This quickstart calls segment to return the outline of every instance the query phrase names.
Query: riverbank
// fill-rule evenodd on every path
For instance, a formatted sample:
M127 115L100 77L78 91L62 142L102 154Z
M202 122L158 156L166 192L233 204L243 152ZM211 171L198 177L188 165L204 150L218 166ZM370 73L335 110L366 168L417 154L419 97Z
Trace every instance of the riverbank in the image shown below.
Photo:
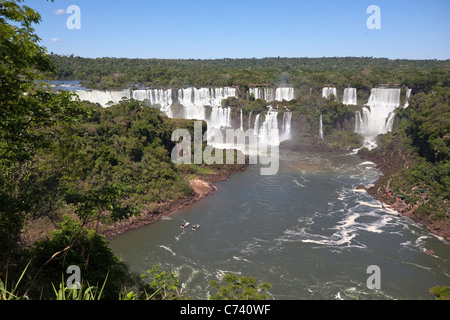
M380 148L370 151L363 149L358 153L362 159L368 160L374 162L377 168L383 173L375 183L369 187L362 187L368 194L388 207L398 212L399 216L404 216L409 218L425 227L428 231L450 242L450 220L447 213L447 218L437 219L432 216L421 214L419 209L422 205L427 203L427 191L415 186L404 185L403 192L399 193L394 191L393 184L402 181L402 173L412 167L415 161L414 157L404 148L398 145L392 143ZM415 197L414 202L407 199Z
M129 231L135 230L158 221L159 220L164 217L170 216L212 194L216 189L213 184L227 180L233 172L242 172L247 169L247 165L242 165L238 166L225 166L221 169L216 169L212 171L214 173L191 176L188 178L195 195L191 197L186 197L173 202L158 204L156 208L153 207L143 211L139 216L132 217L128 219L114 223L112 225L100 227L101 228L97 231L108 239L112 239Z

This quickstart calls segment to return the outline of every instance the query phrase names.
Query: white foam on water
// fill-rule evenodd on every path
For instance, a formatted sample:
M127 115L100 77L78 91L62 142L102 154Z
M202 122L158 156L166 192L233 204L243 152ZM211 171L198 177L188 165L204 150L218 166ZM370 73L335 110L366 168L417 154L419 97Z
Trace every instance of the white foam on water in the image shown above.
M382 205L380 204L374 204L363 201L357 201L359 204L375 208L382 208Z
M403 262L406 264L412 265L422 269L430 271L432 269L429 267L422 266L420 265L415 263L407 262Z
M233 259L238 261L251 262L250 260L246 259L241 257L233 256Z
M196 269L192 268L191 267L191 272L185 281L183 281L182 286L183 289L187 287L186 286L192 282L196 275L200 273L200 271Z
M381 234L389 230L387 227L398 222L392 209L384 207L383 204L375 200L365 200L369 197L364 196L364 199L359 199L365 190L343 188L335 193L339 202L328 201L329 208L327 213L320 213L316 212L313 217L297 219L299 223L296 228L291 228L285 231L283 236L277 240L284 242L296 242L310 243L325 246L345 248L353 247L362 248L366 247L364 244L357 240L362 232L367 232ZM328 229L335 231L330 235L325 235L311 232L310 226L326 216L331 217L336 217L341 216L340 220L336 222L335 226ZM356 203L350 208L349 203ZM356 197L356 199L350 199Z
M305 185L301 184L297 179L293 179L293 181L296 185L300 187L305 188Z
M169 247L164 245L160 245L159 247L164 249L171 253L173 256L176 256L176 253Z
M396 210L391 208L390 206L386 205L383 207L383 211L386 213L391 214L389 215L394 215L398 216L399 212Z
M365 248L365 245L358 244L351 244L351 242L357 235L357 229L354 227L356 219L360 216L356 212L355 214L348 216L331 229L338 230L330 236L327 236L315 234L310 234L303 228L297 231L291 230L285 232L285 234L299 236L307 239L300 239L301 242L306 243L310 243L328 246L343 246L347 248L352 247Z
M338 300L344 300L341 296L339 291L335 296L335 299Z
M372 224L366 226L361 228L362 229L370 232L377 233L383 233L384 231L380 229L384 227L391 221L390 219L392 218L388 217L383 217L381 220L373 222Z
M420 236L413 242L410 240L409 240L399 244L411 250L418 250L422 252L426 252L426 250L424 240L430 237L428 236ZM416 234L416 232L412 230L410 231L414 234Z

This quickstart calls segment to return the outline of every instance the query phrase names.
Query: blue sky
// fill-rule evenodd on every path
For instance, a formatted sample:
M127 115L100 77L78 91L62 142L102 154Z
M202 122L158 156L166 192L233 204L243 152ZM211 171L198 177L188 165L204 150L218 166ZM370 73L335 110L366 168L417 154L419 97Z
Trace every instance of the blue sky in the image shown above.
M43 21L34 28L49 52L87 57L105 57L197 59L285 57L336 57L353 56L416 59L450 59L450 0L409 1L405 0L317 0L313 1L291 0L249 0L245 1L189 0L129 0L125 1L89 0L57 0L53 3L42 0L26 0L25 4L39 11ZM81 29L67 29L66 22L71 14L64 13L70 5L77 5L81 11ZM381 29L368 29L366 23L371 15L366 10L371 5L378 5L381 13Z

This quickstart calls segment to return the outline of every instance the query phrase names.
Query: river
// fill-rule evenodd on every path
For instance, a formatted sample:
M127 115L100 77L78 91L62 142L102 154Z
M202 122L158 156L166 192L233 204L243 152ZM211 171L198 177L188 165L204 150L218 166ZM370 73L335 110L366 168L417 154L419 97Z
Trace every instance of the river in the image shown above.
M217 191L205 199L155 223L110 240L111 249L129 265L131 270L142 274L158 263L165 271L176 272L185 293L197 299L207 299L211 291L208 281L218 280L226 273L235 273L268 282L272 287L269 292L276 300L342 299L434 299L429 290L432 286L450 285L450 245L406 217L401 217L356 187L373 183L381 173L372 164L353 154L319 153L304 153L282 150L279 173L272 176L261 176L259 166L251 166L244 173L235 173L226 181L216 184ZM369 266L379 266L379 290L367 287L367 279L373 275L368 270ZM202 225L197 231L179 228L185 222ZM430 254L425 251L432 249L434 253Z

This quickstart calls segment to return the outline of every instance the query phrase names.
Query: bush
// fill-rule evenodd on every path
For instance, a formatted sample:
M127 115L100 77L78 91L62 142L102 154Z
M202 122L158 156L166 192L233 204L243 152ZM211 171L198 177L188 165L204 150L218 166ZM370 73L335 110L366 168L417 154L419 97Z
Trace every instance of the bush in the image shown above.
M92 230L82 227L80 223L67 217L65 217L59 228L50 235L48 239L36 242L33 252L33 259L29 274L33 274L36 276L32 280L32 287L29 295L32 299L40 297L51 299L55 296L53 286L58 287L66 273L67 268L72 265L80 267L82 282L90 286L101 287L108 276L108 280L103 291L103 298L108 299L116 299L119 293L119 288L118 284L123 281L119 279L125 279L127 272L125 267L117 256L111 251L105 238Z

